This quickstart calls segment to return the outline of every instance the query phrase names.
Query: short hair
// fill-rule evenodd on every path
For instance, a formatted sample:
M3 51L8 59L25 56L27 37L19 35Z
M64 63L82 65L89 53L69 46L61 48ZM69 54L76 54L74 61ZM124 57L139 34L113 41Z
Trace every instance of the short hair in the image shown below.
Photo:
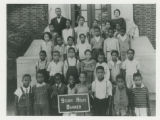
M115 9L114 11L114 15L116 11L118 11L120 16L121 13L119 9Z
M66 19L66 22L69 21L71 25L72 21L70 19Z
M43 75L44 78L44 75L45 77L44 72L43 70L38 70L36 76L36 78L38 74L39 74Z
M31 75L29 74L24 74L22 78L22 81L25 77L29 77L31 81Z
M58 53L56 54L60 55L60 52L56 50L52 52L52 56L54 53Z
M118 79L122 79L123 81L124 82L125 82L124 77L120 74L119 73L116 77L116 82Z
M111 57L113 53L116 53L117 56L119 56L119 52L116 50L112 50L111 53Z
M44 32L43 34L43 38L41 39L45 40L44 39L45 34L47 34L51 40L52 38L52 36L50 32Z
M83 72L80 72L79 76L82 74L84 74L86 78L87 74L85 71L81 71Z
M83 16L79 16L78 21L81 19L83 19L85 22L85 18Z
M58 7L56 8L55 9L55 10L58 9L62 10L60 9L62 8Z
M38 53L41 54L41 53L45 54L46 57L47 55L45 50L42 50Z
M137 72L133 74L133 79L136 77L141 77L142 79L142 76L140 72Z
M101 56L99 55L104 56L106 55L102 52L99 52L98 56Z
M111 21L110 20L106 20L105 24L106 23L110 23L111 25Z
M70 36L68 36L67 38L67 42L70 38L74 41L74 37Z
M54 76L55 79L57 76L60 77L61 82L63 78L63 77L61 73L56 73Z
M73 47L69 47L68 49L68 53L70 50L73 50L75 53L75 49Z
M94 27L94 30L97 29L100 31L100 27L96 26L98 27Z
M79 36L79 37L84 36L86 39L86 35L83 33L82 32Z
M107 30L110 31L111 29L112 33L114 31L112 27L111 27Z
M103 66L99 66L96 68L96 72L97 71L100 69L104 71L104 67Z
M58 35L57 34L56 39L58 38L62 38L62 36L60 35Z
M127 52L128 55L129 51L130 51L134 52L132 53L135 54L135 50L133 49L128 49Z
M86 49L84 53L86 54L88 52L92 53L90 49Z
M53 26L53 27L55 26L51 23L50 22L49 26Z

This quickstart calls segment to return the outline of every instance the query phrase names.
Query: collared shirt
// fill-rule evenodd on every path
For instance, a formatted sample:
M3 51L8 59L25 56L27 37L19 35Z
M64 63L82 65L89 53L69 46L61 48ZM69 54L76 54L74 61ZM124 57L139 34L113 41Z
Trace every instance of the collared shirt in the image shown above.
M96 93L95 94L95 97L99 99L109 98L108 97L108 96L112 96L112 85L110 81L108 80L102 79L104 80L100 81L96 79L95 80L92 84L92 92Z
M100 38L95 37L91 39L91 43L92 49L102 49L103 47L103 45L104 39L100 37ZM95 39L100 39L98 41Z
M57 16L57 22L60 23L61 19L61 15L59 19Z
M36 67L38 70L41 69L47 69L48 65L48 64L47 60L41 61L43 60L38 60L37 64L36 62Z
M95 38L96 42L99 42L100 38L100 36L96 37L98 36L93 37Z
M67 86L68 90L68 94L75 94L76 92L75 85L71 90L69 83Z
M44 82L43 83L39 84L41 83L36 83L36 87L41 87L47 84Z
M136 70L140 70L140 63L136 60L134 59L131 61L127 59L127 60L124 61L122 65L122 67L125 71L126 69L126 75L132 75L138 71Z
M51 61L48 67L47 71L51 72L50 73L50 76L53 76L57 73L61 73L62 74L63 67L63 63L64 62L60 61L57 63L56 63L53 61Z

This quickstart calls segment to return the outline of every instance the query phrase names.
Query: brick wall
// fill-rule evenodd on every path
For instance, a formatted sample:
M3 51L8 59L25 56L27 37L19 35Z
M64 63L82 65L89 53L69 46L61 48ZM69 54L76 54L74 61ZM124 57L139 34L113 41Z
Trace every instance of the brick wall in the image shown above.
M140 31L140 35L147 36L150 40L154 48L156 48L156 5L154 4L134 4L133 7L133 11L135 23L138 25Z

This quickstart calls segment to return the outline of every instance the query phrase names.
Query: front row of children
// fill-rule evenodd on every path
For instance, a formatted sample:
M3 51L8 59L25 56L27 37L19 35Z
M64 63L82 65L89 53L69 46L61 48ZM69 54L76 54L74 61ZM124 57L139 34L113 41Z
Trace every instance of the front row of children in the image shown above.
M37 82L35 86L31 87L30 85L31 81L31 77L29 74L25 74L22 79L23 85L15 91L15 99L16 115L34 115L38 116L43 115L43 116L47 115L51 115L58 116L63 114L58 113L58 105L57 96L64 94L71 94L88 93L90 97L91 111L90 113L68 113L68 115L93 115L97 116L114 115L121 116L130 115L143 116L150 115L149 103L148 90L142 82L142 75L138 72L133 74L133 79L134 85L131 89L127 89L125 80L120 74L116 76L116 86L114 87L109 80L106 79L105 74L105 70L103 66L97 66L95 75L97 76L90 86L86 83L86 72L81 72L79 76L79 83L76 83L75 77L71 75L68 78L68 84L66 85L63 80L62 74L56 73L54 77L54 84L49 85L44 82L45 78L43 70L38 71L36 76Z

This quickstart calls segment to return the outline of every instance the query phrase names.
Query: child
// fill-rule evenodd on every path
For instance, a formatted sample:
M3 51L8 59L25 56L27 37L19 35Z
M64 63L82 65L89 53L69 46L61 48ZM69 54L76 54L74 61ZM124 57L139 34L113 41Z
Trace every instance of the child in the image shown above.
M98 61L96 65L94 73L95 73L94 76L96 77L96 68L99 66L103 66L105 71L105 76L108 81L110 78L110 71L108 66L104 59L105 57L103 53L100 53L98 56Z
M94 27L98 27L98 20L94 19L96 20L93 20L92 27L90 30L90 37L91 39L95 36L94 31Z
M117 116L125 116L127 115L128 107L128 94L127 89L125 85L125 81L121 75L120 74L116 76L116 81L117 85L114 93L114 109Z
M105 29L102 31L102 36L105 40L106 39L109 37L108 33L109 29L111 26L111 25L110 21L106 21Z
M60 73L56 73L54 79L55 77L55 84L52 86L51 87L50 93L51 105L51 114L55 116L58 116L63 115L58 112L58 95L68 94L67 93L67 86L66 85L62 83L62 75Z
M103 51L103 45L104 39L100 36L101 32L100 34L100 28L99 27L95 27L94 29L94 33L95 35L93 39L91 41L91 46L93 54L93 57L96 61L98 56L98 55L100 51Z
M16 90L14 94L15 94L15 111L16 115L25 116L33 115L33 97L32 92L31 88L32 89L30 85L31 81L31 76L28 74L24 74L22 79L22 83L23 85Z
M127 88L131 88L133 85L133 74L137 72L140 72L140 64L137 60L136 61L134 57L135 51L133 49L129 49L127 52L127 57L129 58L125 60L122 65L123 73L123 75L127 78L125 79L126 81Z
M149 98L149 92L147 86L146 88L142 82L142 77L140 73L134 73L133 76L134 83L135 83L132 89L131 88L132 105L132 109L136 116L148 116L146 115L150 116L151 115L150 111Z
M121 28L119 24L116 24L116 27L114 33L114 37L117 38L117 37L120 33L120 30L124 28Z
M83 16L80 16L78 20L78 25L75 29L75 33L76 37L75 35L76 39L76 43L79 44L80 42L79 35L83 33L84 34L88 37L87 38L86 42L90 42L88 41L89 35L89 30L88 26L86 26L84 25L85 19Z
M120 31L120 33L117 37L119 41L120 49L120 51L121 61L125 61L127 54L127 50L131 48L131 42L129 37L126 33L125 29L123 27Z
M77 49L79 56L80 61L84 60L85 58L85 52L87 49L91 50L91 45L88 43L84 41L86 41L86 37L85 34L80 34L79 37L81 41L81 43L77 44Z
M62 31L63 41L64 39L64 44L67 45L67 40L69 36L75 37L74 36L74 30L71 26L71 21L72 20L68 19L66 21L66 28Z
M62 75L63 67L63 61L60 61L60 52L58 51L53 51L53 59L49 64L47 70L48 71L50 76L50 80L54 78L52 77L57 73L61 73Z
M113 50L117 50L119 53L119 44L118 39L114 38L113 35L113 29L110 28L109 31L109 38L107 38L104 42L104 49L103 47L105 56L107 59L107 61L110 61L111 59L111 51Z
M105 74L104 67L100 66L99 65L96 69L96 74L97 78L96 78L94 82L93 80L92 86L92 90L94 98L94 115L97 116L106 116L107 109L109 108L110 103L110 99L112 95L112 85L109 80L106 80L104 76Z
M59 51L60 53L60 60L63 61L64 59L65 49L65 45L63 43L62 37L61 36L57 36L56 40L57 44L54 48L54 51Z
M44 76L43 71L38 71L36 76L37 82L36 84L33 88L34 104L34 115L39 116L44 116L49 115L49 85L44 82Z
M112 59L108 62L108 64L110 71L111 75L110 79L113 84L116 85L116 76L121 73L121 64L122 64L120 60L118 60L118 55L119 55L118 51L114 50L111 52Z
M72 75L73 75L76 81L74 82L78 83L79 68L79 60L76 59L75 54L75 49L72 47L71 46L68 50L68 54L67 58L64 63L64 75L67 80L69 76Z
M52 60L52 56L51 53L53 49L53 44L51 40L52 39L52 35L48 32L45 32L43 36L43 40L40 47L40 52L42 50L46 51L47 55L47 60L50 61Z
M49 31L52 36L52 41L53 45L56 45L56 37L59 35L57 34L59 33L55 32L55 28L54 28L53 24L49 24Z
M96 65L96 61L93 59L92 58L91 54L91 50L87 49L85 52L86 59L85 60L81 62L81 71L85 71L87 75L87 81L88 85L92 85L91 84L94 79L94 70Z
M68 54L68 50L70 47L74 48L76 53L77 53L77 50L74 42L74 38L71 36L70 35L67 39L68 44L66 45L65 50L65 60Z
M48 82L48 78L49 76L47 71L48 63L47 59L46 58L47 56L46 51L42 51L44 50L40 51L39 55L40 57L40 58L36 64L36 73L40 70L44 72L45 78L45 82L47 83Z

